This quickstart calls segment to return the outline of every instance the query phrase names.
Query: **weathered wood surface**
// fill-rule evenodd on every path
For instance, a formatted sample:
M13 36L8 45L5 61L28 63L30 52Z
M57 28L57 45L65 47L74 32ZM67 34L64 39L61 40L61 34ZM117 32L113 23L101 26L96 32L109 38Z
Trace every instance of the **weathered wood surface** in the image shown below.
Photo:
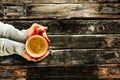
M119 74L120 74L120 68L119 65L97 65L97 66L69 66L69 67L67 66L67 67L62 67L60 66L60 67L42 67L42 68L35 67L33 68L33 67L29 68L28 74L29 72L34 74L29 74L28 76L30 76L28 78L34 78L35 79L35 78L39 78L40 79L40 78L43 78L43 79L51 79L51 78L54 78L54 79L60 79L60 78L63 78L63 79L69 79L69 80L77 79L78 80L79 79L79 80L84 80L80 78L88 78L88 80L91 78L97 78L98 76L99 78L108 78L109 79L109 78L120 78ZM39 72L39 74L35 74ZM92 79L92 80L96 80L96 79ZM50 74L48 72L50 72ZM99 80L98 78L97 80ZM37 68L35 69L35 68ZM45 76L43 77L43 76Z
M4 66L0 67L0 79L5 80L27 80L25 79L30 80L44 79L45 80L49 79L56 80L65 79L74 80L72 79L82 80L86 78L86 79L90 80L106 80L103 78L107 78L107 80L111 78L114 78L111 80L119 80L120 76L119 77L120 71L120 65L118 64L114 65L116 64L109 64L105 65L94 65L78 66L58 66L42 67L37 67L39 66L34 67L18 66L11 66L13 67L8 66ZM99 76L99 79L98 78ZM115 78L117 79L114 79Z
M120 42L119 35L48 35L51 41L50 46L50 48L54 48L52 49L57 48L62 48L60 49L65 48L103 48L101 49L106 48L120 48L120 44L119 40Z
M42 20L38 21L21 21L9 21L7 22L13 25L19 29L28 28L30 27L32 23L36 22L45 26L48 26L49 29L48 32L49 35L48 35L51 40L50 48L110 48L114 47L115 48L119 48L119 34L117 33L120 33L119 22L119 20L101 20L70 20L57 20L59 21L53 20ZM80 34L95 34L93 35L78 35ZM106 33L116 33L118 34L113 34L109 35ZM74 23L76 25L71 25ZM86 45L83 44L87 43L86 44ZM75 35L70 35L73 34ZM110 23L112 24L109 24ZM109 32L106 32L107 31ZM55 35L52 35L53 34ZM64 35L65 34L67 35ZM97 35L98 34L100 35Z
M120 4L37 4L39 5L33 4L29 4L31 5L24 5L22 6L21 4L21 7L26 6L25 9L23 9L22 13L21 12L22 8L18 5L19 6L11 5L1 5L0 12L1 16L0 17L2 19L19 19L17 18L22 19L46 19L50 18L54 19L58 18L56 19L63 19L80 18L120 18L120 7L119 9ZM22 14L23 14L24 15L20 15ZM18 9L20 8L20 10Z
M120 75L119 77L120 73L120 65L106 65L108 66L104 65L104 66L97 67L99 68L98 72L99 70L98 75L99 73L99 78L119 78L120 80Z
M33 23L37 23L43 25L43 26L47 26L48 28L47 34L54 35L72 35L70 34L75 35L83 35L88 34L86 35L99 34L119 34L120 32L120 20L114 19L116 20L105 20L107 19L99 20L101 19L95 20L96 19L90 20L2 20L4 19L0 20L3 21L3 22L11 24L17 28L21 30L22 29L26 29L30 27Z
M103 3L107 2L111 2L109 3L114 2L119 3L120 1L118 0L0 0L2 3L7 3L11 4L9 3L14 4L18 4L16 3L23 4L34 4L32 3L37 4L45 3L46 4L51 3L51 4L56 3L59 4L57 3L61 4L60 3L64 4L68 3L72 4L85 3L100 3L105 2Z
M93 75L93 78L98 76L96 75L97 73L97 67L93 67L81 66L82 67L76 66L72 66L70 67L44 67L40 68L36 67L32 68L33 67L29 68L27 69L29 69L28 73L35 73L32 75L33 74L28 74L28 78L36 78L51 79L51 78L58 79L62 78L65 79L70 79L71 80L71 78L85 77L83 78L88 77L92 77ZM38 72L39 72L39 74L34 74ZM49 72L51 73L48 73Z
M13 67L7 66L4 67L3 65L1 68L0 66L0 71L1 71L0 75L0 79L3 80L26 80L26 76L25 78L26 74L27 70L26 72L26 68L21 67L17 66L11 66Z
M26 66L30 66L28 67L32 66L34 67L37 66L41 67L56 66L73 66L78 65L76 66L83 65L95 65L103 63L106 64L120 64L120 51L119 49L117 50L112 49L114 50L95 49L62 49L60 50L50 50L50 52L49 56L42 61L36 63L32 62L28 62L28 61L20 57L21 56L13 55L5 57L0 57L0 66L7 65L13 65Z
M49 46L50 55L46 58L43 60L39 62L34 62L28 61L17 55L13 55L4 57L0 57L0 79L3 80L58 80L62 80L60 79L67 80L119 80L120 78L120 27L120 5L120 1L118 0L0 0L0 21L14 25L16 28L21 29L26 29L30 27L35 22L48 27L49 28L48 32L47 30L48 36L51 40L50 47Z
M99 78L108 78L106 79L113 78L119 78L119 72L118 72L113 75L111 75L111 71L115 72L116 68L112 70L111 68L107 67L98 67L99 64L119 64L120 62L120 58L119 60L120 53L119 49L114 48L113 50L113 47L117 46L117 48L119 48L119 20L74 20L44 20L28 21L30 20L17 21L15 20L11 21L1 20L4 22L12 24L17 28L20 29L28 28L32 23L36 22L49 27L48 33L50 38L52 42L50 45L55 45L59 46L60 40L61 42L64 38L64 42L61 44L64 45L63 48L69 48L67 49L50 50L50 54L47 58L40 62L35 63L33 62L29 62L19 56L14 55L6 57L1 57L0 64L0 66L5 66L9 65L14 66L14 65L19 66L26 66L26 70L28 70L27 75L26 74L28 80L41 79L54 79L52 80L58 79L56 80L65 79L77 79L77 80L81 79L95 80ZM71 30L71 27L73 27L72 29L74 29L74 27L79 27L81 31L81 25L85 25L86 22L86 24L85 28L87 28L87 29L83 29L84 33L81 32L81 33L78 32L73 35L71 35L73 31ZM95 30L100 32L96 32L95 34L91 32L90 36L87 32L88 27L89 26L91 25L95 25L96 29ZM86 44L86 48L88 47L91 49L69 49L70 47L73 48L73 46L76 48L85 48L85 46L81 45L84 47L79 46L75 46L80 44L80 42ZM68 44L64 46L65 41L74 41L76 44L73 45L73 42L69 47ZM56 75L54 74L55 75L46 74L46 67L50 68L48 70L54 73L56 73ZM88 72L95 73L96 73L96 68L98 74L93 74L89 75ZM101 25L103 26L105 31L99 27L96 27ZM67 69L67 70L65 69L70 67L68 66L74 66L74 67L71 69ZM63 31L61 34L57 32L61 27L61 33ZM79 26L72 26L73 22ZM110 24L109 23L113 24L114 27L110 27L109 29ZM56 72L60 71L63 70L63 73L58 73ZM40 73L39 69L40 70L45 71L45 72ZM106 31L109 30L108 33L102 33ZM54 32L52 34L52 30L57 30ZM111 49L104 49L106 47L108 47ZM55 72L51 71L55 69L57 69ZM36 73L32 76L31 76L35 71ZM115 34L108 34L110 33L117 33ZM73 68L76 66L78 66L76 70L76 68ZM70 30L72 31L68 32L70 31L67 32L67 30ZM81 73L77 72L78 69ZM72 25L70 27L66 27L70 25ZM68 29L66 30L62 30L62 29L66 29L66 28ZM67 40L71 38L73 40ZM117 69L117 71L119 67L118 65ZM36 68L38 71L37 73L36 71ZM69 77L67 77L71 75L73 76ZM93 46L93 49L90 48ZM25 77L23 77L23 80L24 80ZM89 43L89 47L87 44ZM94 49L94 48L98 48L98 49ZM40 76L38 75L42 75L42 77ZM113 30L114 28L115 30L115 31ZM86 66L90 65L89 66L89 67ZM66 67L66 68L63 67L67 66ZM71 73L71 74L69 73L70 71ZM12 77L11 77L12 79L14 78ZM57 43L55 42L58 41ZM102 49L99 48L104 48ZM65 28L64 27L65 24ZM77 33L77 37L76 35Z

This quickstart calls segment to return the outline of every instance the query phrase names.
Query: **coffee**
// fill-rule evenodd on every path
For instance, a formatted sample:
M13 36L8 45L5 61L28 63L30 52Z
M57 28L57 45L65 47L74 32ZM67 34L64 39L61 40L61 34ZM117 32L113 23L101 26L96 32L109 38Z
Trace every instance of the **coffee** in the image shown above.
M45 53L47 46L46 40L44 39L43 38L43 37L38 36L34 36L32 37L28 40L26 44L27 46L27 50L31 56L37 56L35 57L42 55L44 53Z

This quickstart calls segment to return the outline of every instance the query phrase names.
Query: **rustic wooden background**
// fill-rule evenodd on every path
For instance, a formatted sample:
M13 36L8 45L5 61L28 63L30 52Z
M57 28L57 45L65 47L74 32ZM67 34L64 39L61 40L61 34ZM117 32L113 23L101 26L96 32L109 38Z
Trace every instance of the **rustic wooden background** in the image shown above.
M30 27L35 22L48 27L49 29L47 33L51 41L49 49L50 53L50 54L47 58L40 62L35 63L33 62L29 62L21 57L17 55L8 56L4 57L0 57L0 80L120 80L120 24L120 1L118 0L0 0L0 21L14 25L17 28L21 30L22 29L26 29Z

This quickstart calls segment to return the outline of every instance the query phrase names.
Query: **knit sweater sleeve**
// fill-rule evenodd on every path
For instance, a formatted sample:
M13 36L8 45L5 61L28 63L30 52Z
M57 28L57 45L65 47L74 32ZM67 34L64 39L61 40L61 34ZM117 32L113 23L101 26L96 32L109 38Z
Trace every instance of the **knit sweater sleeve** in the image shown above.
M6 38L20 42L25 42L27 38L27 30L21 30L21 31L17 29L13 26L9 24L5 24L1 22L0 23L0 37L2 38Z
M10 55L15 54L21 55L24 48L24 43L22 43L11 40L3 38L0 38L0 56L6 56Z

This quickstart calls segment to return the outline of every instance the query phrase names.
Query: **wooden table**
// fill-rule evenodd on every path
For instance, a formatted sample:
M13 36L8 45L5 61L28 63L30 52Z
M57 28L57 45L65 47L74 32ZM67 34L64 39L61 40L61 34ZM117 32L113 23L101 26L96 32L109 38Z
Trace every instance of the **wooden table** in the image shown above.
M51 42L49 46L50 55L42 61L36 63L32 62L30 62L17 55L13 55L4 57L0 57L0 80L119 80L120 76L120 1L118 0L0 0L0 21L14 25L17 28L21 30L21 29L25 29L30 28L31 24L36 23L40 24L49 28L48 32L48 37L50 38Z

